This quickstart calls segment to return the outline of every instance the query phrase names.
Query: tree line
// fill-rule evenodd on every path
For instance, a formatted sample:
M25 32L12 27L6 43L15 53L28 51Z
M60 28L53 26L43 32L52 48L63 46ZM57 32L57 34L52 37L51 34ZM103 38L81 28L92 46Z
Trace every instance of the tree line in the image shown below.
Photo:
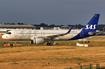
M39 24L33 24L34 26L39 27L61 27L66 25L58 25L52 24L50 25L43 23ZM72 26L77 29L80 29L84 27L86 25L77 24L75 25L67 25L65 26L71 27ZM97 30L103 31L105 27L105 24L100 24L97 26Z
M39 23L41 24L30 24L36 27L61 27L66 25L57 25L53 24L49 25L44 23ZM80 29L84 27L85 25L78 24L74 25L69 25L71 24L65 26L71 27L72 26L77 29ZM100 24L97 26L97 30L103 31L105 27L105 24ZM18 22L20 23L15 24L17 23L3 23L6 25L28 25L23 23L22 23Z

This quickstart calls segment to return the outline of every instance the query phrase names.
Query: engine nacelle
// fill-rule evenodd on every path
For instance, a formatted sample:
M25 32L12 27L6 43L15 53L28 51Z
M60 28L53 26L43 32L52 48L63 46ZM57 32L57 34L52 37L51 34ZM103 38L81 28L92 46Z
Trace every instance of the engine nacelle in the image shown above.
M91 32L88 32L89 35L93 35L95 33Z
M31 40L31 44L41 44L45 42L45 39L40 37L33 37Z

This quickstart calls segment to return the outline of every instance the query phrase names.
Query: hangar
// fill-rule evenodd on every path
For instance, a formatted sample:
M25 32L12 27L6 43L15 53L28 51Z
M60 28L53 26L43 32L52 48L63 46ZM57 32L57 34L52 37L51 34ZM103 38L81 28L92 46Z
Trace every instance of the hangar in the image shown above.
M36 29L36 27L32 25L7 25L3 24L3 26L1 23L0 28L0 34L2 34L6 33L7 30L14 30L17 29L15 30L24 29Z

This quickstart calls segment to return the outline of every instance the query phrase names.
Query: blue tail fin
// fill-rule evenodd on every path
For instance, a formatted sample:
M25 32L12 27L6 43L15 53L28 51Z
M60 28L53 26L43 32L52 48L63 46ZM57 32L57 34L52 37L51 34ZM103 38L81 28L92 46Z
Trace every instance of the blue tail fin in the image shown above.
M89 32L96 32L97 26L98 25L99 16L100 16L100 14L96 14L92 17L92 19L85 25L85 27L82 29L82 31L80 32L80 34L83 34L84 36L83 37L93 36L89 34ZM95 35L93 34L93 35ZM84 34L83 33L84 33Z
M95 14L92 18L81 31L79 34L72 38L73 39L78 39L90 36L94 35L96 34L91 34L91 35L88 33L92 32L90 33L96 32L97 27L100 14Z
M100 14L95 14L92 18L86 25L83 29L82 31L91 32L96 32L97 27Z

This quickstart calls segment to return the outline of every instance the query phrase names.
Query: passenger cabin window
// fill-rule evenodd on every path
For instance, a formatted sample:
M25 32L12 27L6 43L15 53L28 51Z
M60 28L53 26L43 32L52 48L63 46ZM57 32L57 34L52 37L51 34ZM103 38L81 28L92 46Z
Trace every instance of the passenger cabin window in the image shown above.
M7 32L6 34L11 34L11 32Z

